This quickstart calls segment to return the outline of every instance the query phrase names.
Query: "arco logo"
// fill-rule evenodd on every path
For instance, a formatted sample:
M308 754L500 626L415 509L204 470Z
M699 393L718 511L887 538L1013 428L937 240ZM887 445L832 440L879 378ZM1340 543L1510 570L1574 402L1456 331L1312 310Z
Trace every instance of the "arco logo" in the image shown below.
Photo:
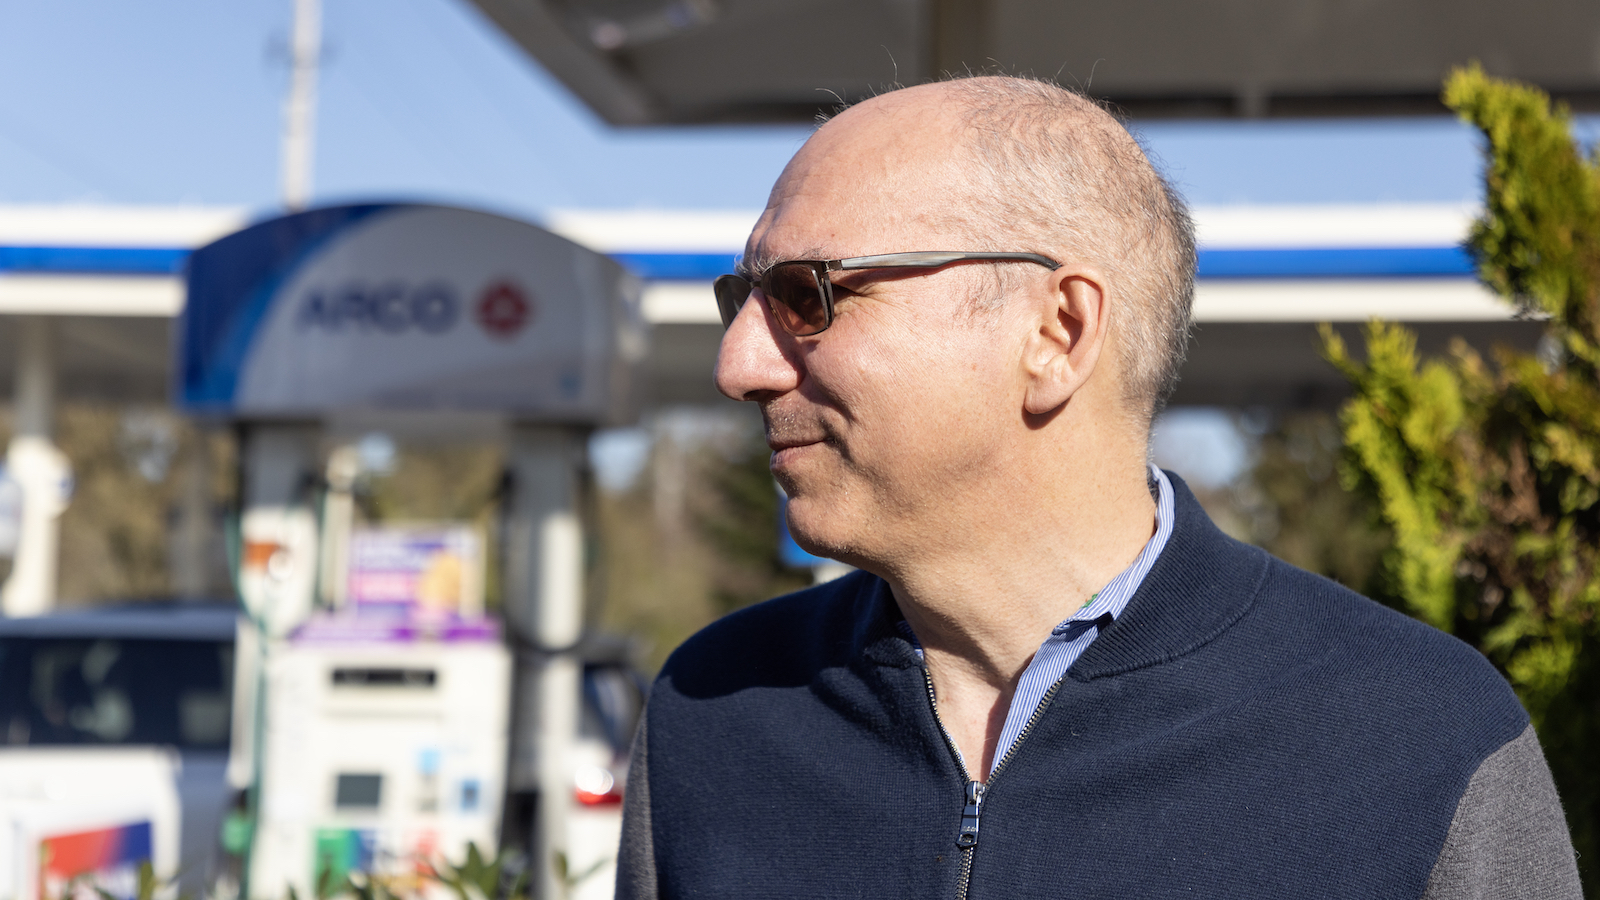
M399 282L371 284L353 281L335 290L315 286L305 293L297 310L296 323L300 329L376 331L397 334L414 330L436 335L450 330L458 319L458 303L452 288L441 282L430 282L414 286Z
M523 330L533 318L534 308L531 299L519 286L507 279L491 283L484 291L476 305L477 321L489 336L500 339L511 339Z

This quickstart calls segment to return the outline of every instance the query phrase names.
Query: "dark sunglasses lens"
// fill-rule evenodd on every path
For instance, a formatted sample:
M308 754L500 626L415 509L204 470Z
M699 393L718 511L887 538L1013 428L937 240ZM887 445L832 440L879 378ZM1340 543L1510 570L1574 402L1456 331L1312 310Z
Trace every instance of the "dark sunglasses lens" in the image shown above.
M787 263L772 267L762 279L762 287L780 324L789 333L799 336L814 334L824 330L829 323L823 288L814 269L802 263Z
M726 274L716 279L713 288L720 315L725 328L729 328L752 290L751 282L738 275Z

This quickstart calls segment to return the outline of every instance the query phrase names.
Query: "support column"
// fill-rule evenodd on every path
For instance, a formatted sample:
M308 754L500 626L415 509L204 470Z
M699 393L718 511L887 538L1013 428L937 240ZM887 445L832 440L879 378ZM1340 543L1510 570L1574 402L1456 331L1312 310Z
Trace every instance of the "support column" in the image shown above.
M71 465L52 441L55 394L54 323L46 316L30 316L19 318L14 430L7 452L6 465L10 475L21 488L22 506L20 536L11 572L0 592L0 604L6 616L26 616L46 613L54 606L57 580L59 521L71 492Z
M346 603L349 565L349 551L355 516L354 488L361 467L358 448L353 444L342 444L329 454L326 470L327 490L323 502L321 546L321 567L319 575L319 595L324 604L341 609Z
M240 592L245 605L273 639L283 636L309 616L313 608L317 575L318 537L314 506L318 471L317 448L318 429L310 425L256 424L244 426L239 453L246 479L242 485Z
M217 552L215 502L212 491L213 473L210 430L204 424L192 423L189 451L180 472L177 521L170 535L170 571L174 594L183 600L196 601L215 597L217 588L212 579L213 555Z
M570 428L521 426L513 429L509 461L516 489L507 523L505 609L508 626L520 637L514 681L513 731L509 777L512 790L538 792L532 845L535 897L548 900L566 896L555 859L566 854L569 815L573 794L573 765L570 748L578 727L581 662L569 651L582 635L583 543L578 514L578 470L584 450L584 433Z

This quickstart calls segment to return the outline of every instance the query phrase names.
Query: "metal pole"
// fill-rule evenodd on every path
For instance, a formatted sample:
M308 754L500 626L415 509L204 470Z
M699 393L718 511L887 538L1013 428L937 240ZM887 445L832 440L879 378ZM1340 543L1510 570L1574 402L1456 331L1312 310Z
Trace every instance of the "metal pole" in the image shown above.
M293 20L290 50L290 84L284 107L281 158L281 191L284 205L291 212L305 209L311 195L317 78L321 51L321 29L320 0L293 0Z
M537 814L532 845L535 897L547 900L564 897L567 889L556 860L566 858L569 814L573 796L571 745L577 733L581 663L571 651L582 633L582 534L577 511L577 473L584 447L581 433L567 428L521 426L514 430L510 450L515 492L508 524L505 610L509 626L524 644L516 664L510 773L512 790L537 790Z
M9 474L21 487L22 505L20 536L11 572L0 592L0 605L7 616L38 615L49 611L54 605L57 575L59 526L58 518L65 509L71 476L70 464L52 441L55 388L54 329L52 320L41 315L18 319L18 360L15 406L15 431L5 457Z

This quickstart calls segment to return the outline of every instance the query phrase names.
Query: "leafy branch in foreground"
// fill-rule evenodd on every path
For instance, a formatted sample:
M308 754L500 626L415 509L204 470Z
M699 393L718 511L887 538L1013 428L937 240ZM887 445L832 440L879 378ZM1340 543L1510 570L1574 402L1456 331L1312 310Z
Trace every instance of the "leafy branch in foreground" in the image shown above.
M1346 444L1341 475L1346 486L1375 500L1393 534L1384 565L1400 608L1475 645L1506 674L1535 722L1566 806L1586 883L1600 883L1600 775L1591 762L1600 745L1600 374L1600 165L1573 142L1569 112L1534 88L1491 78L1475 66L1451 74L1443 99L1486 138L1485 207L1467 242L1484 283L1529 316L1546 320L1546 333L1536 354L1496 347L1488 360L1459 340L1444 359L1419 360L1414 335L1401 326L1373 321L1366 329L1366 358L1359 361L1331 328L1323 326L1323 351L1355 388L1340 415Z

